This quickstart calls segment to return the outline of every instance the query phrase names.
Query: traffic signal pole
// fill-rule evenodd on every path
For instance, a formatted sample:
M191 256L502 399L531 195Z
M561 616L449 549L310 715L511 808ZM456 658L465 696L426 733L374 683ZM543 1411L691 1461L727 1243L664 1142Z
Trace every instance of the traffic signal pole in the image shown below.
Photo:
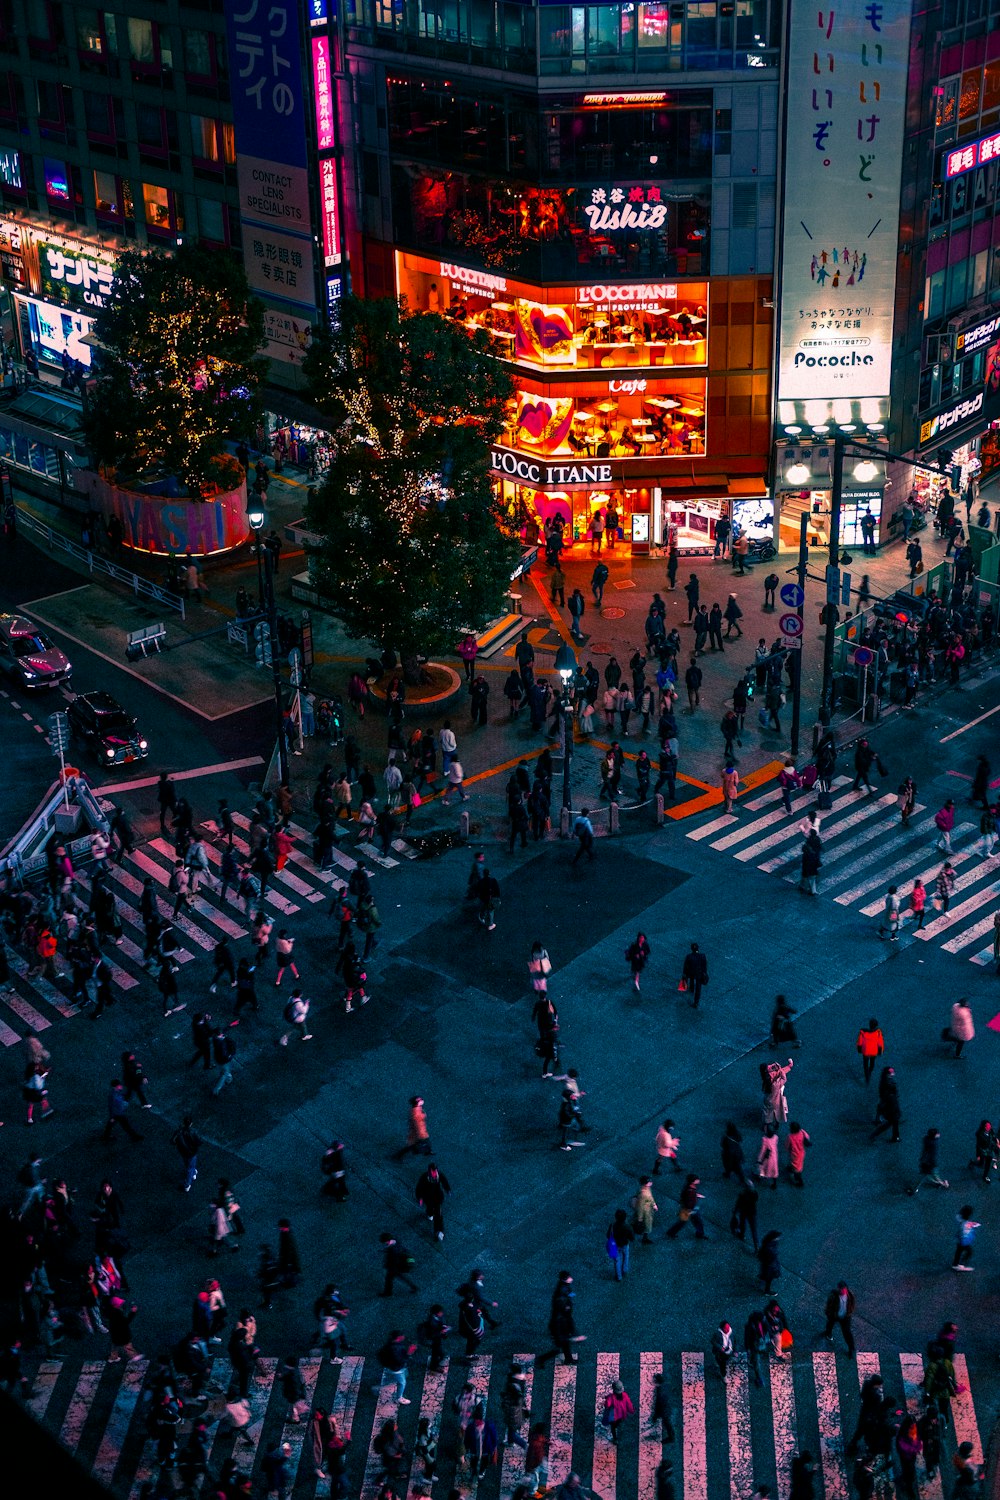
M795 758L799 752L801 713L803 636L799 636L799 649L793 651L794 662L792 688L792 715L790 735L790 753ZM804 509L800 519L800 534L797 573L797 582L804 609L805 588L808 565L808 537L809 511Z

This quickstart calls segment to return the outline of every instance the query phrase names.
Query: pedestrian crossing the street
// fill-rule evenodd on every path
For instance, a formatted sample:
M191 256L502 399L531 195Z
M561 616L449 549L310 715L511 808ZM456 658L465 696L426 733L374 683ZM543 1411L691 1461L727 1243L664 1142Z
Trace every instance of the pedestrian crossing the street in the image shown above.
M600 1352L571 1366L543 1364L531 1354L515 1354L512 1361L487 1353L445 1362L438 1371L411 1366L402 1404L396 1380L383 1378L379 1361L348 1353L337 1366L315 1353L298 1363L307 1400L336 1418L340 1435L349 1435L347 1493L375 1500L385 1475L377 1439L386 1421L397 1420L405 1449L394 1492L411 1500L431 1495L422 1458L412 1456L418 1427L423 1420L439 1446L434 1477L442 1493L453 1481L483 1500L510 1500L525 1477L525 1447L508 1442L499 1400L511 1362L520 1365L527 1378L527 1414L518 1435L526 1440L530 1423L543 1422L549 1438L548 1485L555 1488L575 1472L599 1500L654 1500L657 1468L664 1457L672 1461L677 1500L748 1500L758 1484L768 1484L777 1500L789 1500L790 1461L808 1449L816 1458L825 1500L850 1500L853 1433L866 1377L881 1373L887 1394L916 1416L922 1408L923 1357L915 1353L859 1352L853 1363L819 1339L790 1358L771 1357L758 1390L745 1353L733 1356L724 1382L710 1355ZM125 1364L43 1360L26 1401L29 1412L122 1500L138 1500L144 1485L157 1477L160 1461L157 1443L147 1430L146 1359ZM298 1500L329 1493L329 1480L318 1473L308 1416L296 1424L281 1393L277 1358L260 1359L249 1386L249 1425L234 1427L226 1400L232 1370L226 1359L216 1357L204 1399L186 1401L175 1451L181 1453L195 1416L208 1424L210 1476L232 1455L242 1472L257 1478L264 1455L282 1441L290 1444L288 1495ZM474 1474L463 1457L456 1398L467 1382L498 1432L497 1458ZM957 1389L945 1427L944 1468L960 1443L971 1443L973 1464L984 1460L979 1421L965 1357L954 1358ZM635 1407L616 1443L603 1420L605 1400L615 1380L621 1380ZM662 1377L673 1412L673 1436L651 1418L658 1375ZM916 1500L942 1500L941 1472L930 1477L918 1462ZM880 1500L896 1500L891 1473L879 1482Z
M993 964L994 912L1000 908L1000 850L987 858L982 849L978 813L971 807L956 819L948 855L937 848L936 812L918 801L907 826L901 825L897 795L854 791L851 777L841 776L832 781L832 808L821 815L822 864L818 879L818 895L859 913L876 928L890 883L898 886L901 904L900 940L930 942L981 967ZM739 801L738 812L713 816L687 832L690 840L792 884L798 884L807 817L816 799L793 793L792 814L786 813L779 788ZM938 908L935 901L937 876L947 857L957 873L947 912ZM918 931L909 909L908 895L918 874L926 888L926 911L923 926Z
M252 903L250 910L231 887L220 900L221 841L205 842L210 867L189 904L174 915L175 898L168 888L176 857L173 844L163 835L139 845L121 864L105 861L123 930L120 941L103 944L104 959L110 971L113 991L124 995L138 986L144 974L145 931L140 907L144 878L152 877L160 915L172 921L178 942L175 958L181 967L179 983L183 991L183 967L196 959L210 960L216 944L223 935L235 943L248 936L253 913L262 906L276 922L310 912L342 891L356 863L368 869L370 874L398 867L403 859L417 858L416 852L400 838L391 843L396 856L385 856L368 844L335 848L332 869L320 869L311 858L312 838L305 828L292 822L288 829L295 843L283 868L272 875L263 899ZM10 988L0 989L0 1047L14 1047L30 1033L42 1034L60 1017L73 1018L81 1011L71 1000L71 967L61 952L56 956L56 983L37 970L30 957L9 946ZM234 848L241 859L249 856L249 818L234 813ZM90 898L92 872L77 870L75 880L77 899L85 904ZM218 836L218 828L206 823L208 834Z

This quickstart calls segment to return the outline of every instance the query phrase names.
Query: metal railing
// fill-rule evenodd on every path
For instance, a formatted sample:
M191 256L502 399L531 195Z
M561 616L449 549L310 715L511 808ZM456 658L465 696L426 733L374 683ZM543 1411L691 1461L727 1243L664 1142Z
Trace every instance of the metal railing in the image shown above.
M73 541L62 533L51 528L23 509L17 508L17 525L44 538L50 548L63 551L85 565L91 574L103 574L132 589L135 595L149 599L164 607L179 612L181 618L185 619L185 602L182 596L149 581Z

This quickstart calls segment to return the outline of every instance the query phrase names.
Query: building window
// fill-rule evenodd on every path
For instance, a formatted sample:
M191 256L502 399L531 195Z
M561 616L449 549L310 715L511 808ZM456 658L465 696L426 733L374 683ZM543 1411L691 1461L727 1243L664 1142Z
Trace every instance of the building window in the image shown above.
M236 161L234 125L229 122L221 122L221 131L224 162L231 167Z
M65 124L63 91L60 85L39 78L36 83L39 124L44 127L63 129Z
M136 104L136 123L137 141L141 151L166 154L165 125L164 112L160 107Z
M130 56L132 61L144 67L153 67L156 61L154 45L154 27L151 21L130 16L127 21Z
M95 206L98 217L115 221L122 219L119 180L115 174L95 170L93 175Z
M731 155L732 109L716 109L715 114L715 155Z
M200 163L218 165L220 158L217 128L217 121L212 118L195 115L190 116L193 157Z
M224 205L220 202L200 196L196 199L199 236L202 240L221 245L226 244Z
M111 97L85 89L83 95L86 132L89 140L114 143L115 137L114 122Z
M212 39L208 33L201 30L193 29L184 31L184 50L186 71L190 76L203 79L214 79L215 73L212 44Z
M58 202L70 202L69 178L66 163L45 157L43 162L46 194L49 199Z
M18 97L14 74L4 71L0 76L0 118L7 120L16 120L18 111L17 107Z
M20 192L23 188L21 161L21 155L19 151L9 147L0 147L0 181L4 188Z
M145 219L148 230L158 237L163 237L183 232L184 223L179 196L167 188L144 182L142 185Z

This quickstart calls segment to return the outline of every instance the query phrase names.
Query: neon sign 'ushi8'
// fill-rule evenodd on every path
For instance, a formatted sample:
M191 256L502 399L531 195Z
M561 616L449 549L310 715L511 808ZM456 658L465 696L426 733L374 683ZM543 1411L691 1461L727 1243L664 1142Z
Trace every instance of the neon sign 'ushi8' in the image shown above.
M626 189L619 187L591 189L591 203L582 207L592 232L627 228L653 230L662 228L667 219L667 205L660 202L660 189L655 186L646 189L637 186Z

